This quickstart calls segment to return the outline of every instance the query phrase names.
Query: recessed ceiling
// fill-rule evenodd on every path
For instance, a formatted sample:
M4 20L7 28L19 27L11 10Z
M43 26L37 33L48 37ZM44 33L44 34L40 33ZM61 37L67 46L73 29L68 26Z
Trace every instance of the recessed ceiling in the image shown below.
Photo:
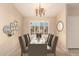
M21 12L23 16L27 17L28 16L36 16L35 12L35 8L39 8L38 7L39 4L35 3L18 3L14 4L17 9ZM61 11L65 4L61 3L56 4L54 3L45 3L43 4L42 2L41 6L45 9L45 16L55 16Z

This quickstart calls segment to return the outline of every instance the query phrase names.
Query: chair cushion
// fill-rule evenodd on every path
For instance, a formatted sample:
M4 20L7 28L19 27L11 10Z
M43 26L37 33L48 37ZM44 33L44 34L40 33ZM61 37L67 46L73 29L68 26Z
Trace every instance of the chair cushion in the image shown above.
M52 53L52 48L51 47L47 45L47 53Z
M28 46L29 42L28 38L26 34L23 35L25 40L26 46Z
M24 37L22 37L23 47L24 49L26 47L26 43L24 39Z
M54 36L54 35L51 34L48 42L48 45L51 47L52 40Z
M28 47L26 47L25 50L28 50Z
M47 50L52 50L52 48L51 47L47 45Z
M24 53L28 52L28 47L26 47L24 51Z

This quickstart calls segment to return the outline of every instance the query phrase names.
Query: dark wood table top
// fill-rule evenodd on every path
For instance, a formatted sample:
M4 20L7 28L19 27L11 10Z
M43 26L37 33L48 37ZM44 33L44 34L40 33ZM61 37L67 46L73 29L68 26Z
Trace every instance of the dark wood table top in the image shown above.
M29 56L46 56L47 54L47 44L29 44L28 52Z

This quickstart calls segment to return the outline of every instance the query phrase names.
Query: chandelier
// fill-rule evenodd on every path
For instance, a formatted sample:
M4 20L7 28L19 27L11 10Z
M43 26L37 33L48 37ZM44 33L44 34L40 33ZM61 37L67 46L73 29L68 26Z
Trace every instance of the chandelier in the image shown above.
M40 16L40 17L45 15L45 9L41 7L40 3L39 6L39 7L35 9L36 15L36 16Z

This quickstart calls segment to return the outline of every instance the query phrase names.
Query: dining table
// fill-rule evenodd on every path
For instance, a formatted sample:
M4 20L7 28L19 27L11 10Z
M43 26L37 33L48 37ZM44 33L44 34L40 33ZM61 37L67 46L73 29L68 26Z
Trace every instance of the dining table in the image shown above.
M38 38L34 37L36 38L31 39L28 50L29 54L29 56L46 56L47 54L47 48L49 48L47 45L47 40L44 38Z

